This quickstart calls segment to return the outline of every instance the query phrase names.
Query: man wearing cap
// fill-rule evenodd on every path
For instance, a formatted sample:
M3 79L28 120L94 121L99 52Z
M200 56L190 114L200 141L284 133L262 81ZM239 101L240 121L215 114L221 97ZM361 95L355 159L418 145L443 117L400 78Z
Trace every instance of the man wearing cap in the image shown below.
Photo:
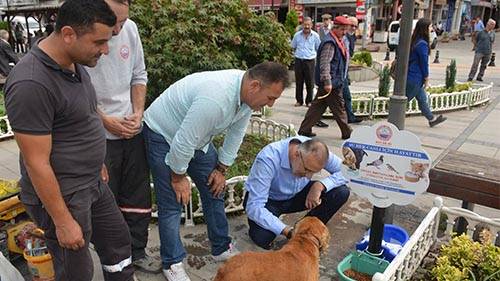
M318 88L318 92L315 99L309 108L303 120L298 133L301 135L312 137L316 135L312 131L312 127L321 117L328 106L341 131L341 135L342 139L349 139L352 130L347 123L347 116L344 105L344 100L342 94L343 85L346 78L347 59L349 50L345 44L343 38L351 23L348 19L342 16L337 16L334 20L332 31L328 34L318 48L318 54L315 75L315 81Z
M326 13L321 16L322 18L322 23L323 23L320 27L319 31L318 31L320 38L321 41L323 41L326 35L330 32L332 25L332 17L330 14Z
M355 116L352 109L352 100L350 91L349 87L350 81L348 74L348 68L350 60L354 53L355 43L356 39L355 32L357 28L358 24L358 20L354 17L347 17L351 24L349 28L344 37L344 42L346 46L349 51L349 55L346 64L346 70L347 74L343 87L343 98L344 98L346 114L347 114L348 123L358 123L362 121L362 119Z
M296 100L295 107L300 106L304 104L303 93L303 84L306 84L307 95L305 100L305 104L308 105L312 102L314 83L313 85L315 60L317 54L317 50L321 42L318 33L312 30L312 19L309 17L305 17L303 22L302 29L295 33L291 44L294 51L295 61L294 67L296 86Z

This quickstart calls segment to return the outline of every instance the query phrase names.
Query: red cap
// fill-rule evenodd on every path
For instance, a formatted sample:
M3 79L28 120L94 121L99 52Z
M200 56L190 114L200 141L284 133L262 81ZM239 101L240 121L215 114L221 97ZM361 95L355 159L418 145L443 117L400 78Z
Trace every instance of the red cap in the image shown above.
M343 16L339 16L335 17L333 22L335 26L336 25L352 25L351 21L349 21L349 19Z

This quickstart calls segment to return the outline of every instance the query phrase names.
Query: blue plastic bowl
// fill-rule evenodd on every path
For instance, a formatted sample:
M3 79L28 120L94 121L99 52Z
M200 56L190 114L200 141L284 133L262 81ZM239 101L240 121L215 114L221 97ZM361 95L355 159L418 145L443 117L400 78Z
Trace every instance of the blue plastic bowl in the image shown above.
M384 230L382 246L383 254L382 252L382 257L386 260L390 262L395 258L399 251L405 244L409 238L408 233L402 228L396 225L386 224L384 226ZM362 251L367 250L369 242L370 229L365 234L362 240L356 243L356 249Z

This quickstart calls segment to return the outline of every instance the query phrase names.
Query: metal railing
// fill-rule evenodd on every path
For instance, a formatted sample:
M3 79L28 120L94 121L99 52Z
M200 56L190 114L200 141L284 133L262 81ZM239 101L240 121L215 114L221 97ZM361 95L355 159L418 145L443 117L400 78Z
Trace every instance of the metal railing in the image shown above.
M434 206L429 212L395 258L385 270L383 273L376 273L371 280L376 281L396 281L410 280L431 247L437 240L437 234L441 213L447 214L445 236L451 237L454 225L458 217L462 217L468 222L467 235L471 237L479 224L487 227L492 234L489 242L494 244L500 232L500 218L493 219L484 217L469 210L457 207L449 207L443 206L443 199L437 196L434 200Z
M437 94L428 94L428 102L432 112L440 112L465 108L470 109L471 107L483 104L490 100L493 89L493 84L486 85L480 85L479 88L474 88L467 91L447 93ZM353 111L356 116L373 118L376 117L388 116L389 112L389 97L379 97L377 89L372 91L351 92ZM417 101L414 99L408 103L406 113L408 115L420 114ZM332 116L331 112L328 109L323 116Z

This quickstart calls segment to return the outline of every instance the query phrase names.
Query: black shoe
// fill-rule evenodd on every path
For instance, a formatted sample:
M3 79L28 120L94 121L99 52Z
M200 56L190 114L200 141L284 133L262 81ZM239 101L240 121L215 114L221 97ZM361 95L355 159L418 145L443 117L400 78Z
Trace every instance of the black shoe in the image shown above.
M483 79L478 77L477 79L476 77L476 81L484 82L483 81Z
M312 132L305 133L303 132L299 132L298 134L303 136L310 137L311 137L311 138L316 136L316 134Z
M329 125L320 120L321 121L316 122L315 126L323 128L325 128L329 127Z
M363 121L361 118L356 118L353 120L349 120L348 123L359 123Z
M432 127L433 127L447 120L447 118L442 115L439 115L437 118L431 121L429 121L429 126Z
M467 81L467 82L471 82L473 79L472 78L468 78Z

